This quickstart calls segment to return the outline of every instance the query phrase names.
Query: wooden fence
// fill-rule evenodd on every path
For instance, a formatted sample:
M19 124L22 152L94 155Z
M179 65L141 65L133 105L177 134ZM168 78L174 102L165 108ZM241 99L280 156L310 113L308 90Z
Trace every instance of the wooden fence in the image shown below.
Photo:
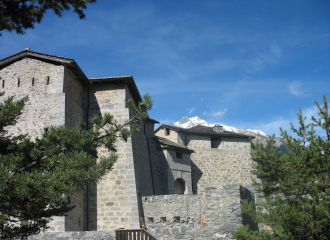
M116 234L116 240L158 240L144 229L117 229L115 230Z

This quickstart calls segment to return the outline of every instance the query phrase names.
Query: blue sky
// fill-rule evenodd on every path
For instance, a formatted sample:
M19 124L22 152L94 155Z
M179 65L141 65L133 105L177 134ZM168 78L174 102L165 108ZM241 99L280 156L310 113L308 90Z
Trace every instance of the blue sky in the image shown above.
M141 94L150 92L155 103L154 108L150 113L150 117L166 124L171 124L185 116L191 117L198 116L212 123L218 122L230 126L246 129L256 129L279 136L279 127L290 129L290 122L296 123L296 114L301 108L307 116L316 115L315 100L322 102L322 95L327 95L330 101L330 1L260 1L206 1L192 0L136 1L98 0L98 3L88 5L86 20L81 20L72 12L65 12L63 18L58 18L51 12L47 12L41 24L37 24L33 30L27 30L25 35L4 32L0 40L0 59L24 50L27 46L34 51L66 57L74 59L88 77L101 77L129 75L133 76Z

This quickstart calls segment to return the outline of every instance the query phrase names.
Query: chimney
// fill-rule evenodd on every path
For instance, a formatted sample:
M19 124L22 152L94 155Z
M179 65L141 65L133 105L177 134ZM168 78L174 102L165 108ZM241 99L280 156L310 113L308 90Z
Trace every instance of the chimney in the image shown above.
M30 50L30 48L25 48L25 50Z
M220 133L218 132L223 132L223 126L220 125L222 124L216 123L214 127L213 126L213 131L217 132Z

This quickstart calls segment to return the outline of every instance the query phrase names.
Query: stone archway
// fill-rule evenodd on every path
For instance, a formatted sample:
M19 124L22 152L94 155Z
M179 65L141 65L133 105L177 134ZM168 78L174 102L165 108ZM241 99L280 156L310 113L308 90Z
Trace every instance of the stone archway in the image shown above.
M173 186L173 193L176 194L184 194L185 192L185 181L181 178L177 178L174 183Z

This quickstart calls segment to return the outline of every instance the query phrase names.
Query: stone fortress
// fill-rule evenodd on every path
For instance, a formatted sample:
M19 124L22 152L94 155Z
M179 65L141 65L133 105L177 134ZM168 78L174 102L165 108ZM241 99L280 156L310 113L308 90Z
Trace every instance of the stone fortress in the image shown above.
M134 229L144 227L159 239L228 239L233 238L231 233L240 225L249 223L254 229L259 228L248 217L241 214L240 203L245 199L256 201L258 196L253 190L250 174L251 167L249 135L224 131L222 126L206 127L201 125L186 129L163 124L154 131L155 120L149 119L139 123L142 131L136 132L126 142L118 141L117 146L119 158L111 171L100 183L91 185L87 191L74 193L71 197L72 204L76 206L66 217L54 217L47 232L30 238L54 238L58 236L65 238L92 238L96 236L105 239L113 239L115 228ZM98 78L87 78L73 59L55 56L36 52L27 49L0 61L1 90L6 94L0 98L1 102L14 95L16 100L28 95L29 99L16 126L9 128L9 134L28 134L33 137L41 136L47 127L64 125L69 128L75 126L76 122L83 122L92 127L88 120L95 115L101 116L109 111L118 121L123 121L131 116L124 103L128 99L133 99L136 104L142 99L133 78L129 76ZM104 149L98 149L99 156L110 154Z

